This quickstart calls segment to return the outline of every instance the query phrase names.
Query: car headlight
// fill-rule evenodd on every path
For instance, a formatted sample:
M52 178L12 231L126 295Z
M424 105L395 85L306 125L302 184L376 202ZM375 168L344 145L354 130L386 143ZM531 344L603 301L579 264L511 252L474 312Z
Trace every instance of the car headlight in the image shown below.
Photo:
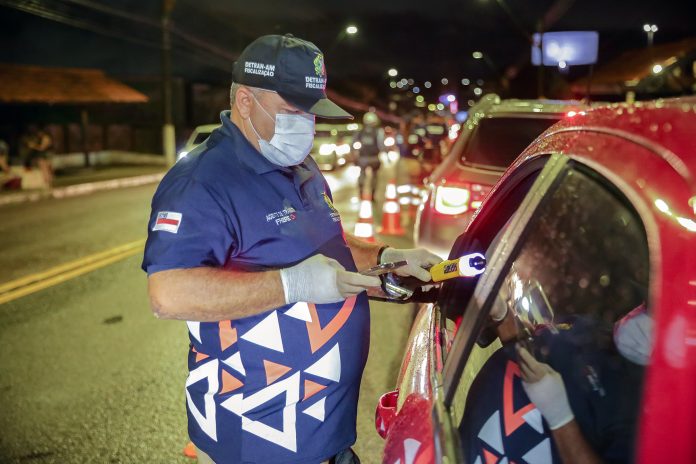
M335 151L337 155L342 156L346 155L347 154L351 151L350 145L345 143L335 147Z
M334 152L336 148L336 144L322 144L319 148L319 154L325 156L330 155Z

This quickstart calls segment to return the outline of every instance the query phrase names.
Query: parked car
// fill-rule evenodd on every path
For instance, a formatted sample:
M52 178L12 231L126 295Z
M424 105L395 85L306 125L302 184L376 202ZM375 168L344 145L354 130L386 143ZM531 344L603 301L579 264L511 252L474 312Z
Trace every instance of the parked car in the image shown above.
M360 124L356 123L317 123L315 127L315 136L312 150L310 154L315 160L320 169L325 170L332 170L345 165L351 161L350 155L352 151L353 136L360 130Z
M416 217L414 232L416 243L444 256L492 186L521 151L543 132L562 118L572 118L588 107L576 101L526 100L501 100L496 94L488 94L469 111L469 117L463 125L461 132L450 153L425 181L424 199Z
M450 258L481 251L488 258L485 272L478 277L452 279L444 283L435 304L422 305L411 329L395 391L383 395L376 410L376 428L385 439L384 464L449 463L558 462L557 442L551 439L547 424L523 390L514 342L525 345L536 358L561 374L569 402L584 440L606 462L696 462L696 173L696 97L627 105L620 104L584 111L551 127L520 155L493 188L449 252ZM502 308L507 311L507 333L488 316ZM645 325L630 326L634 314L639 314Z
M196 127L193 131L182 149L178 154L177 161L188 154L191 150L206 140L214 130L221 126L218 124L209 124L207 125L201 125Z

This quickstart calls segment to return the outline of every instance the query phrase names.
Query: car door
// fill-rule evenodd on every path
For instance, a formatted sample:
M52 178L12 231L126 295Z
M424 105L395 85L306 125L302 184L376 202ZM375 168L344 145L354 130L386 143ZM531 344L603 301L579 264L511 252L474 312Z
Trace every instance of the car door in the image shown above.
M396 390L383 396L377 408L376 429L386 440L383 462L391 464L398 461L405 464L436 462L459 462L459 451L452 437L456 437L456 429L448 428L447 412L443 408L443 360L450 347L452 329L456 315L441 311L439 303L422 306L415 319L404 355ZM452 251L451 258L458 257L457 252L465 249L474 251L485 250L507 220L517 210L549 159L542 156L527 162L517 168L505 182L499 184L469 228L459 239ZM459 292L464 287L473 289L478 278L451 282L444 289L446 294L448 286L454 286ZM448 311L454 311L453 307L447 306Z
M642 381L650 343L649 272L648 247L644 225L628 200L610 182L586 166L561 155L551 156L538 176L531 165L526 168L532 172L512 172L501 185L512 184L508 196L496 191L452 249L451 257L484 250L488 261L486 272L476 279L450 281L444 285L437 305L432 310L438 312L443 325L442 352L445 359L442 370L434 372L433 436L440 453L438 462L559 462L559 452L541 415L524 393L514 346L519 343L561 375L582 436L603 460L622 462L632 461L640 405ZM504 330L492 323L488 313L499 304L509 313ZM532 182L522 201L517 196Z

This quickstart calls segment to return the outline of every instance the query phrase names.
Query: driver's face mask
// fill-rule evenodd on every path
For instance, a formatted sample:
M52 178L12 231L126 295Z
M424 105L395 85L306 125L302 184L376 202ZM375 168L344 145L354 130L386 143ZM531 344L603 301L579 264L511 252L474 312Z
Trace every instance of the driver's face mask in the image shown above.
M262 139L249 118L249 123L259 142L261 154L272 163L280 166L287 167L300 164L309 154L313 144L315 129L314 115L298 114L287 114L279 113L273 118L260 103L252 93L252 95L256 103L266 116L275 121L274 133L270 141Z

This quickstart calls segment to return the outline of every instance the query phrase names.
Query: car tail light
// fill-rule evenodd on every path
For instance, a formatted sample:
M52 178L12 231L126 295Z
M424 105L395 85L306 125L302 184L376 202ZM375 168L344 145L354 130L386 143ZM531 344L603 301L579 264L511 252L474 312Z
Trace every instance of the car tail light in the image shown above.
M457 215L462 214L470 209L475 210L480 206L483 199L490 189L490 187L479 184L462 184L457 186L453 186L449 185L436 187L435 198L435 209L438 213L446 215Z

